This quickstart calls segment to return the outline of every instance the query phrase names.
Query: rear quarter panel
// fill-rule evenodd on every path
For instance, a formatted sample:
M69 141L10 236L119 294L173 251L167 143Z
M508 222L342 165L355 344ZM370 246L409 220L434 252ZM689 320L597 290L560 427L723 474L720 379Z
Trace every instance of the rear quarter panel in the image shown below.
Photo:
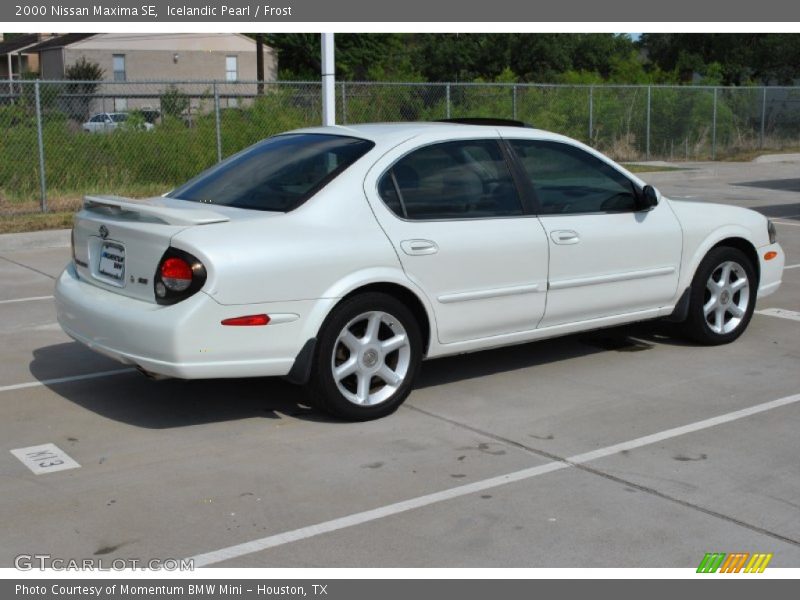
M331 184L319 194L294 211L277 217L236 221L189 229L175 236L171 245L196 255L205 264L212 264L214 276L210 278L204 290L220 304L241 304L322 298L340 295L345 287L340 282L365 269L401 270L395 252L378 226L366 202L361 185L349 186L343 181L337 185Z

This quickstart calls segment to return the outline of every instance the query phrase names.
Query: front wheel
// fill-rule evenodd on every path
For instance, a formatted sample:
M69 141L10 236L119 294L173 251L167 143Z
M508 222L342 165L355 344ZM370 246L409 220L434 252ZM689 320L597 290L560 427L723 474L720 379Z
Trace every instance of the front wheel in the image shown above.
M757 276L751 260L740 250L730 247L719 247L711 250L703 260L698 268L691 286L689 312L686 320L683 324L684 333L697 342L708 345L717 345L732 342L742 334L748 325L755 306L757 290Z
M346 300L336 307L323 326L318 339L310 380L306 388L315 404L337 416L350 420L361 421L383 417L395 411L409 394L421 362L422 344L420 329L411 311L396 298L383 293L367 293Z

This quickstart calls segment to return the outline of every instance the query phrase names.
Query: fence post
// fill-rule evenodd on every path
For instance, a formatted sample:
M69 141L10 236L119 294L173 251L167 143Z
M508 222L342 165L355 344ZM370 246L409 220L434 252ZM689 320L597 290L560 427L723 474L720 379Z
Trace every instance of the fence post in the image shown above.
M712 132L712 143L711 156L712 160L715 160L716 153L717 133L717 103L718 89L719 88L715 87L713 97Z
M346 92L345 83L343 80L341 83L341 93L342 115L342 124L347 124L347 113Z
M215 118L216 140L217 158L218 162L222 162L222 146L221 133L220 110L220 102L218 86L216 80L213 84L214 104Z
M591 144L593 132L593 86L589 85L589 93L588 100L589 104L588 123L588 134L589 132L588 142Z
M517 118L517 87L515 84L512 88L512 117L515 121Z
M47 212L46 182L42 122L41 106L40 87L40 80L35 80L35 106L37 126L38 156L39 161L40 195L40 206L42 214Z
M449 119L451 118L451 88L450 83L446 83L446 118Z
M652 86L648 85L647 90L647 100L646 123L646 159L649 160L650 158L650 148L651 126L651 94Z
M764 149L765 139L765 130L766 108L766 104L767 88L765 85L762 89L762 105L761 110L760 133L760 148Z

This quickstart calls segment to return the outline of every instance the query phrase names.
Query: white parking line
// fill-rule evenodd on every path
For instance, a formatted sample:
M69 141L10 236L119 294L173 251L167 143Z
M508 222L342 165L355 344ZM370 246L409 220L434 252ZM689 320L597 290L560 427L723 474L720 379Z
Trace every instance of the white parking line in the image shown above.
M206 566L305 539L372 521L511 483L521 481L636 448L653 444L672 438L734 421L800 401L800 393L714 417L567 458L562 461L556 461L441 491L335 519L216 550L190 557L196 567Z
M800 223L792 223L781 221L772 221L776 224L782 225L795 226L800 227Z
M768 308L764 309L755 311L757 314L781 318L798 321L800 321L800 312L777 308Z
M784 270L791 269L800 268L800 263L798 264L796 264L784 266Z
M0 392L51 385L112 376L125 373L134 372L136 369L128 368L119 369L73 376L37 381L16 384L4 386L0 386Z
M0 304L23 303L21 302L37 301L53 299L52 295L47 296L42 296L23 298L14 299L0 300Z

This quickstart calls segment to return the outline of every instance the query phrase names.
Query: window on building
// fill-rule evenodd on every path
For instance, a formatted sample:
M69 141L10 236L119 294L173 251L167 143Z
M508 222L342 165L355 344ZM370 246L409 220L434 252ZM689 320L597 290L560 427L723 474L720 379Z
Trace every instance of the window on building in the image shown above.
M115 54L113 57L113 73L114 81L126 81L125 55Z
M238 78L238 61L237 56L226 56L226 81L236 81Z

